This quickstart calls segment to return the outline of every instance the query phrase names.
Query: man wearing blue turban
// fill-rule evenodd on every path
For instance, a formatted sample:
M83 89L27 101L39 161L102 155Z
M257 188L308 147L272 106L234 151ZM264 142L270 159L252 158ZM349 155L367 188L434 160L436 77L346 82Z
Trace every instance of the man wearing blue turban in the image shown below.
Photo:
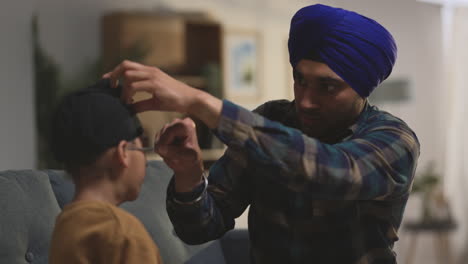
M202 120L228 148L224 156L204 172L200 148L197 143L194 124L190 119L176 120L161 131L156 150L174 171L174 177L168 187L167 210L178 236L188 244L197 244L219 238L226 232L234 228L235 221L249 205L249 230L251 245L251 262L256 264L285 263L321 263L332 264L397 263L393 248L411 187L419 154L419 142L413 131L400 119L369 104L367 96L390 75L395 62L397 49L391 34L375 21L351 11L322 5L312 5L300 9L292 19L288 44L294 79L295 100L291 102L284 100L267 102L256 109L253 113L227 100L222 101L206 93L175 80L157 68L126 61L104 76L116 81L122 76L124 80L125 98L128 102L136 91L146 91L154 96L150 99L135 103L134 108L140 112L150 110L179 111Z

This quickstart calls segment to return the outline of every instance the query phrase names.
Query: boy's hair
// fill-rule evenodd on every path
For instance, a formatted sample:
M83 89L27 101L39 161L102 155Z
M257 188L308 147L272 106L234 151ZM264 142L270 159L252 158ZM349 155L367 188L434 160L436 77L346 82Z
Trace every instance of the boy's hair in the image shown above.
M109 148L117 146L121 140L131 141L142 134L143 131L139 121L131 109L120 101L120 95L121 87L115 88L110 88L110 80L104 79L91 86L86 89L73 92L65 96L59 104L52 119L51 144L52 151L56 159L65 164L65 170L72 174L79 168L93 164L101 154L105 152Z

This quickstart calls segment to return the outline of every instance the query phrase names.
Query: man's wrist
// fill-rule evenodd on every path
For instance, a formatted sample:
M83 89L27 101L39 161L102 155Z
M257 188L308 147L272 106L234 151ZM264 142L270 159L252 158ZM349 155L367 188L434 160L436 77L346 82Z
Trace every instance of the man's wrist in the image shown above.
M203 91L199 91L194 97L192 102L188 110L188 114L194 116L200 120L204 123L211 129L217 128L221 114L222 108L222 104L223 104L221 100Z
M191 192L198 186L202 183L203 183L203 171L199 173L200 177L193 177L193 175L197 173L192 171L192 172L177 173L176 171L175 176L175 191L178 193L186 193Z
M196 203L200 201L203 197L203 196L207 189L208 185L207 173L203 171L202 178L202 182L195 186L191 191L187 192L178 192L176 189L173 195L173 201L179 204L182 204L187 205Z

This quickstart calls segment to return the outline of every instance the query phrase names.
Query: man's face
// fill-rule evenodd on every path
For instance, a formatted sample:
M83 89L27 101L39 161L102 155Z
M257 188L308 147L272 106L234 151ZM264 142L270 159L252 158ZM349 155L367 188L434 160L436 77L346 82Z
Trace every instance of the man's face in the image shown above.
M362 110L365 100L361 97L343 80L326 65L326 64L310 60L301 60L296 66L293 71L294 79L294 84L295 106L299 121L303 132L309 136L320 139L347 127L353 123Z

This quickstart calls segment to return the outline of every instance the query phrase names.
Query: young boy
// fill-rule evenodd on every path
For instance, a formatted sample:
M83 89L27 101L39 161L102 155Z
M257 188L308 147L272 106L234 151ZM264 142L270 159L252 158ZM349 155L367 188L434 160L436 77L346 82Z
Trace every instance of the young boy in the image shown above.
M108 80L102 80L90 88L70 94L62 100L53 118L52 133L52 149L57 159L64 163L66 171L71 175L76 187L75 197L71 203L65 206L56 220L49 253L49 264L70 263L107 263L162 263L158 249L140 221L135 217L117 206L123 202L135 200L138 196L145 175L146 161L144 152L153 148L142 148L142 129L135 115L119 100L118 91L110 88Z

